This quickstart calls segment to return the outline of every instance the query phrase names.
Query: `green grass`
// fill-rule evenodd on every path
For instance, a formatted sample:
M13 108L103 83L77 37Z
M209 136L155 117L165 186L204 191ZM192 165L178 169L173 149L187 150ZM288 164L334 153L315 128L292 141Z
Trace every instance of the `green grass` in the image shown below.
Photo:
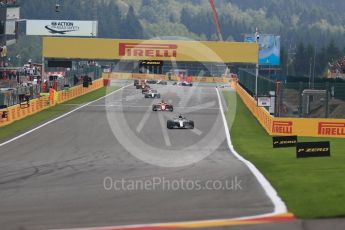
M272 149L272 139L260 125L241 100L237 95L237 109L235 119L230 132L233 144L236 150L243 156L254 164L264 175L270 182L287 205L290 212L294 213L298 218L318 218L345 217L345 139L325 138L314 138L300 137L299 141L331 140L331 157L296 159L295 148ZM231 100L236 97L234 92L224 92L225 99L230 106ZM231 120L230 113L227 112L227 119Z
M119 88L120 87L111 87L109 88L103 87L99 89L84 95L55 106L17 121L6 126L0 128L0 141L6 139L40 124L52 118L60 115L70 110L76 105L86 103L97 99Z

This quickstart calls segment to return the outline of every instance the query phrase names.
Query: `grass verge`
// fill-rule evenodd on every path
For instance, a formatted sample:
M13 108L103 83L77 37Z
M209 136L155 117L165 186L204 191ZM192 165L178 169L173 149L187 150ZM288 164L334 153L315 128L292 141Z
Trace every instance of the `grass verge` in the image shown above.
M272 139L261 126L244 104L239 96L234 95L234 92L224 92L224 96L230 108L233 97L237 97L237 108L235 118L230 132L233 145L239 153L254 164L264 175L271 183L278 192L279 195L287 205L290 212L294 213L298 218L320 218L345 217L345 184L344 180L345 170L345 140L333 138L313 138L301 137L298 141L310 141L327 140L331 141L331 157L321 158L315 158L297 159L295 153L295 148L277 149L272 149ZM231 119L231 115L228 111L227 116L229 122Z
M0 128L0 141L11 137L19 133L29 129L48 120L52 118L60 115L68 111L76 105L86 103L97 99L119 88L120 87L111 87L109 88L103 87L99 89L84 95L55 106L17 121L6 126Z

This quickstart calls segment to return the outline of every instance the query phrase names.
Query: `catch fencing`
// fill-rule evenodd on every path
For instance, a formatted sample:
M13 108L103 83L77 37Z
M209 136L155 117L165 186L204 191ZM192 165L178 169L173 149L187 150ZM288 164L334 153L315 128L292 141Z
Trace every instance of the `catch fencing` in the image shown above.
M269 96L271 91L275 93L275 111L273 115L277 117L306 118L345 118L345 83L337 81L323 82L319 82L312 84L308 82L286 82L276 81L263 76L258 76L258 96ZM238 81L242 88L246 90L247 93L253 97L255 94L255 74L252 70L240 69L238 73Z

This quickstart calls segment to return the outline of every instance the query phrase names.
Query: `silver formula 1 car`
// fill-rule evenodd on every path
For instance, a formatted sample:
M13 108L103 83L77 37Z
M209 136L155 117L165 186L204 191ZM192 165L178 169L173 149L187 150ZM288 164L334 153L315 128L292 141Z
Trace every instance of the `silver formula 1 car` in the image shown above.
M151 89L147 91L144 96L146 98L160 98L160 93L157 92L157 90L153 90Z
M167 121L167 128L170 129L194 129L194 122L191 120L189 120L181 115L179 115L179 116Z

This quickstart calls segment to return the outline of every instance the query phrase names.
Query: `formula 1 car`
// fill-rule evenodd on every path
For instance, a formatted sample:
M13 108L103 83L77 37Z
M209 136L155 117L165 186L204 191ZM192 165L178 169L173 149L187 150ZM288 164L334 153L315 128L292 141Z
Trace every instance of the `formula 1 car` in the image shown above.
M142 87L142 94L144 94L148 92L151 88L149 85L145 85L143 89Z
M157 84L162 85L167 85L168 84L167 81L161 80L157 82Z
M135 79L134 82L134 86L140 85L139 84L139 80Z
M151 80L146 80L146 83L149 84L157 84L157 80L149 79Z
M153 90L151 89L147 91L144 96L146 98L160 98L160 93L157 92L157 90Z
M189 120L181 115L179 115L179 116L167 121L167 128L170 129L194 129L194 122L190 120Z
M172 85L183 86L190 86L190 87L194 85L190 82L184 81L182 82L176 82Z
M168 111L173 112L173 105L166 103L163 101L158 104L154 104L152 107L152 110L155 111Z
M144 89L146 85L145 80L140 80L140 82L136 85L136 89Z

